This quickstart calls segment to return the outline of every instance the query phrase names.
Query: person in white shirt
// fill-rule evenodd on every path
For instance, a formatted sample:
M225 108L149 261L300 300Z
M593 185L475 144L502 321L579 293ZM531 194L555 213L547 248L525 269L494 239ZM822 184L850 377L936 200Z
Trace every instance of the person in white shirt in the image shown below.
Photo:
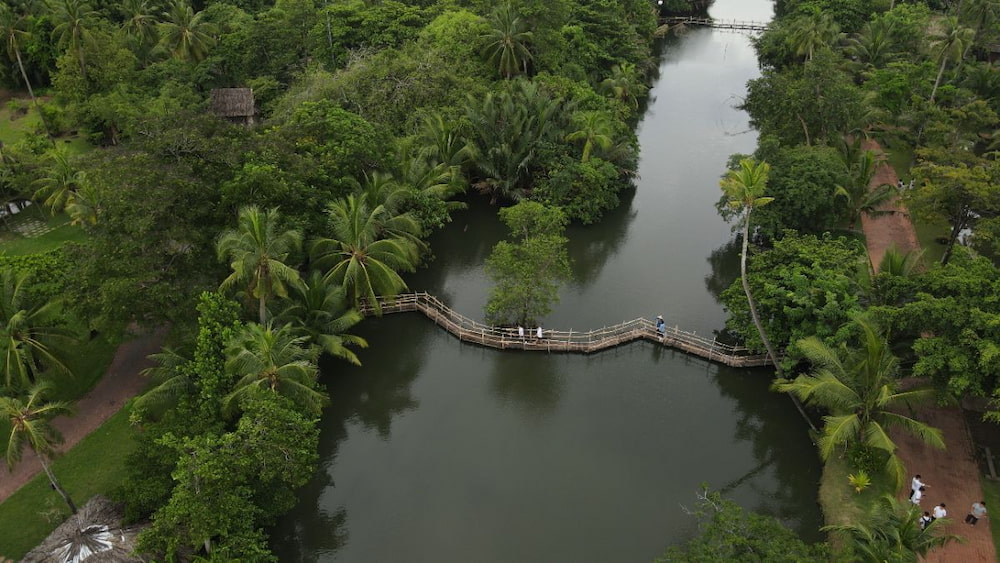
M911 495L910 499L913 504L919 506L921 500L924 492L927 489L922 485L920 488L914 491L911 491Z
M926 486L921 480L921 475L917 474L911 481L911 488L910 499L912 500L915 493L917 491L922 487Z
M933 516L934 520L947 517L947 513L945 508L946 506L944 502L939 505L933 508Z

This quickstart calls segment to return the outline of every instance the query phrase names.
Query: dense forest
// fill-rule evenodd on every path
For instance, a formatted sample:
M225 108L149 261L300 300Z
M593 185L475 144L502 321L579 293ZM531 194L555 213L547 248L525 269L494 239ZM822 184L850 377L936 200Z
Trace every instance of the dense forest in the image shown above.
M131 521L152 521L139 538L140 550L155 557L272 560L264 528L293 505L295 491L315 471L319 413L328 398L318 376L335 377L338 362L358 363L354 350L367 344L349 332L366 303L378 315L376 296L392 296L406 288L405 275L434 257L426 237L449 221L465 193L479 194L501 207L513 233L528 233L498 249L490 264L499 287L488 312L497 322L522 321L543 313L556 294L558 275L541 295L522 295L523 284L504 284L504 276L543 253L562 252L566 222L592 223L618 204L618 193L630 187L638 159L634 126L648 88L657 7L647 0L383 1L186 1L16 0L0 7L4 56L0 84L29 95L8 102L13 113L38 115L37 127L18 142L1 147L0 195L9 206L32 202L81 226L86 236L55 250L3 263L5 313L44 339L6 344L21 355L5 364L3 393L17 419L48 436L48 441L11 440L9 451L30 447L47 458L55 441L47 421L68 406L52 400L46 374L88 334L120 333L125 326L172 326L170 346L155 356L152 388L131 406L140 442L119 493Z
M170 345L155 357L152 388L130 407L140 442L118 494L131 521L152 523L139 537L140 550L157 558L272 561L265 529L294 504L295 492L316 469L319 414L328 397L319 376L331 377L367 343L350 332L365 312L379 315L377 299L406 290L406 275L434 258L426 241L469 196L489 198L512 231L486 264L497 285L485 313L496 324L526 323L545 314L566 274L564 226L593 223L614 206L637 172L635 128L655 66L658 4L649 0L229 1L8 0L0 9L3 55L0 85L26 94L7 103L12 114L37 116L37 127L17 143L0 146L0 196L8 206L31 202L80 226L85 236L54 250L22 257L0 257L0 309L5 325L1 410L13 424L7 446L9 465L28 447L47 459L56 440L46 422L69 405L52 399L54 377L82 342L133 327L171 326ZM858 491L868 488L877 517L829 529L842 537L835 557L909 560L953 539L936 526L917 528L912 511L875 494L897 492L907 474L884 427L899 426L938 446L941 433L892 407L973 396L1000 400L1000 290L995 241L1000 229L997 43L1000 39L1000 4L994 1L776 0L776 21L756 41L763 76L750 83L744 105L761 137L755 155L735 155L723 181L719 212L736 222L744 248L743 276L722 293L730 332L751 347L770 351L778 376L775 386L825 416L816 436L822 458L846 461ZM709 490L699 496L705 532L667 560L827 559L828 545L805 545L776 521L748 513ZM879 216L896 196L930 234L924 255L891 252L873 268L859 239L861 218ZM883 157L868 141L880 142L905 182L869 189ZM72 511L76 508L51 471L46 472ZM901 388L904 375L921 385ZM698 1L670 10L700 9Z

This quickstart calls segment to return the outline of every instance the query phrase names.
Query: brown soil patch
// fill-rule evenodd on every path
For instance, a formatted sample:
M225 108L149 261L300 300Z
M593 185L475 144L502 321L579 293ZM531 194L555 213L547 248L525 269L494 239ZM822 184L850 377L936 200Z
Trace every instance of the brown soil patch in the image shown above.
M62 416L54 419L53 424L66 440L59 449L60 453L67 451L123 407L126 401L138 394L146 384L146 379L139 374L141 370L152 365L146 357L161 350L167 329L159 329L151 334L145 335L124 343L118 347L113 360L105 375L91 391L76 403L74 416ZM5 500L42 471L36 455L28 449L19 464L0 481L0 503Z
M892 211L891 214L871 218L862 213L861 222L866 238L868 252L873 266L877 269L886 251L893 246L902 253L921 249L916 233L909 218L908 210L897 197L880 207L883 210ZM895 170L886 162L882 162L878 167L870 187L874 188L883 184L896 186L899 178ZM879 155L883 154L880 145L871 139L864 143L864 148L875 151Z
M952 523L946 528L947 532L964 537L965 543L953 543L932 552L924 561L945 563L960 562L996 562L996 553L988 521L984 520L974 527L963 522L973 503L983 499L979 470L972 441L962 410L958 407L924 407L914 417L942 431L947 450L936 450L915 437L895 430L890 433L898 448L898 454L912 474L919 474L929 487L921 504L922 510L931 511L934 506L944 502ZM876 269L887 249L894 245L902 253L920 248L914 229L904 206L898 200L889 204L896 213L876 218L862 217L862 227L865 233L870 257ZM872 183L873 188L884 183L895 185L899 178L890 165L882 162ZM876 141L867 141L864 147L882 154L881 148ZM899 496L904 500L909 494L909 480Z

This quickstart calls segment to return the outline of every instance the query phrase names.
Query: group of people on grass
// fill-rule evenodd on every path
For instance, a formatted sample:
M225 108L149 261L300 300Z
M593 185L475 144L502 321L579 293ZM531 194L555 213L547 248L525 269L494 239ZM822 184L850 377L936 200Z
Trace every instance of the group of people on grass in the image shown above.
M922 482L922 475L916 474L911 481L911 491L909 497L910 501L919 508L920 502L929 486ZM946 503L941 503L932 509L932 512L924 511L920 519L920 524L922 529L926 528L933 521L947 516ZM986 502L983 500L974 503L964 521L965 523L975 526L979 519L987 515Z

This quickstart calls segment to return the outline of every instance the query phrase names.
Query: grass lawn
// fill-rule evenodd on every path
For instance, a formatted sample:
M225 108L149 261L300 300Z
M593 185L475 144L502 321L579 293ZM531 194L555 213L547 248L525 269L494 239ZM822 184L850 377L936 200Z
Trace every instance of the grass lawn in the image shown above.
M885 494L895 494L895 487L886 476L881 473L871 474L872 484L859 494L848 481L848 475L852 473L846 459L834 457L825 462L820 482L819 500L826 525L841 525L864 521L876 500ZM829 541L834 552L840 552L844 547L842 540L834 534L830 534ZM840 562L846 554L841 552L840 556L833 559Z
M26 113L15 115L6 102L0 104L0 140L6 145L11 145L21 140L25 134L30 132L41 126L41 119L28 96L15 98L28 109ZM80 154L90 150L94 147L78 134L69 136L63 136L56 139L57 144L65 146L70 154Z
M81 228L69 224L70 218L64 214L49 215L48 213L41 213L33 206L10 218L8 223L0 222L0 251L4 252L9 255L23 255L44 252L60 246L64 243L81 241L86 238L86 232ZM54 230L39 236L29 238L13 230L15 226L31 220L41 221Z
M125 457L135 449L134 437L137 431L128 423L128 406L110 418L107 422L84 439L75 447L53 463L53 471L76 504L80 507L95 494L107 494L118 486L126 474ZM60 496L50 486L43 472L0 505L0 555L17 560L42 541L70 512Z
M896 172L898 176L906 182L910 180L910 175L909 170L914 157L913 148L907 143L895 136L891 135L886 135L878 140L887 154L888 162Z
M989 511L986 520L989 524L991 531L993 540L997 553L1000 553L1000 482L987 479L982 476L981 481L985 501Z
M945 245L938 243L936 239L940 237L947 237L950 233L950 227L944 223L931 223L918 220L911 218L913 222L919 242L924 251L924 262L929 266L940 262L945 250Z

